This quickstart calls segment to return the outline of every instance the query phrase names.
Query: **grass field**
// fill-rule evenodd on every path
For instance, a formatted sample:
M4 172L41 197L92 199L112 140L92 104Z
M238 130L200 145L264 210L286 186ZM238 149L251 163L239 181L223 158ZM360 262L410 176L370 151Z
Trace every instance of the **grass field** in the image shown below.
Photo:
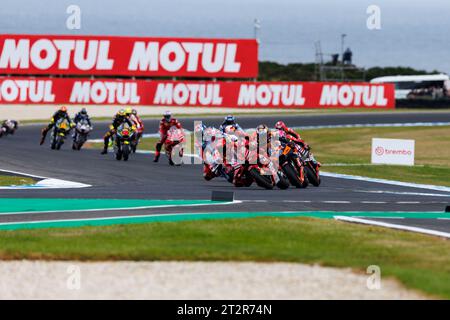
M6 186L19 185L23 185L32 184L36 182L32 179L27 177L23 177L4 175L0 175L0 186Z
M312 146L312 150L318 160L324 163L324 170L340 173L358 175L377 178L383 178L410 182L450 186L450 126L442 127L392 127L370 128L349 128L306 130L301 132L303 138ZM373 137L382 138L415 139L415 160L416 166L370 165L371 149L371 141ZM332 164L339 164L337 167ZM341 164L349 164L347 166Z
M11 231L0 231L0 259L91 260L130 260L247 261L280 261L306 263L317 263L324 266L349 267L363 273L369 265L378 265L381 269L382 277L393 276L410 288L418 289L426 293L444 298L450 298L450 242L439 238L369 226L354 225L328 220L304 218L276 218L267 217L261 218L155 223L118 226Z

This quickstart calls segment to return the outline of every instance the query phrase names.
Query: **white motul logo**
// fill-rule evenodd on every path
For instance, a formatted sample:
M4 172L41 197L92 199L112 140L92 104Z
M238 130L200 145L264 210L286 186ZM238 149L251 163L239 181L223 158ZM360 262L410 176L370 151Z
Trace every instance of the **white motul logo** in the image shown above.
M270 105L273 106L301 106L305 104L305 99L303 96L303 85L277 85L273 84L269 85L265 84L258 85L252 84L250 85L244 84L240 86L238 101L238 106L253 106L257 105L266 106Z
M73 65L80 70L111 70L113 67L113 60L108 58L110 41L108 40L68 40L64 39L56 40L51 40L43 38L38 40L31 44L30 39L22 39L18 40L12 39L5 39L0 58L0 69L4 69L8 68L15 69L26 69L34 67L40 70L47 70L56 66L61 70L68 70L71 66L70 64L73 60Z
M0 101L13 102L31 102L35 103L42 102L48 102L50 103L55 101L55 96L52 92L52 80L5 80L0 83Z
M176 42L171 41L161 45L157 42L149 42L137 41L134 45L127 70L134 71L157 71L161 69L171 72L177 72L185 66L188 72L198 72L199 66L208 73L216 73L222 71L230 73L238 73L241 67L241 63L236 61L237 44L213 43Z
M178 105L191 105L195 106L198 105L202 106L215 105L221 105L223 99L220 94L220 85L216 84L186 84L182 83L178 84L170 83L160 83L157 87L153 103L156 105L162 105L166 104L171 105L175 104Z
M369 85L324 85L322 91L319 106L334 106L338 105L347 106L386 106L388 102L385 96L384 88L383 86Z
M137 104L141 101L137 91L137 84L128 82L119 82L97 81L93 82L87 81L75 81L72 90L70 98L70 103L85 103L106 104L104 103L113 104Z

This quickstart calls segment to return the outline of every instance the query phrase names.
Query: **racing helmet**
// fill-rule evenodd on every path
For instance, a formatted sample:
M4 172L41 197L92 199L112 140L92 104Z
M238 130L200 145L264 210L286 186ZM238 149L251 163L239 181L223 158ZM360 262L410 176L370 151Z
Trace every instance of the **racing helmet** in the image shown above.
M117 114L119 116L125 116L126 114L124 109L120 109Z
M170 111L168 111L164 112L164 116L163 114L165 120L168 122L172 119L171 118L172 115Z
M132 114L132 108L129 107L125 109L125 114L128 116Z
M60 111L63 112L67 112L67 107L65 106L61 106Z
M227 115L224 120L225 120L226 123L231 123L229 124L233 123L233 125L236 121L234 116L232 115Z
M136 109L132 109L132 114L136 116L137 114L137 110Z
M86 108L82 108L80 112L82 115L87 115L87 112Z
M284 130L286 127L285 123L283 121L279 121L275 124L275 128L279 130Z
M259 133L264 132L268 132L269 129L267 125L263 124L261 124L257 126L256 131Z

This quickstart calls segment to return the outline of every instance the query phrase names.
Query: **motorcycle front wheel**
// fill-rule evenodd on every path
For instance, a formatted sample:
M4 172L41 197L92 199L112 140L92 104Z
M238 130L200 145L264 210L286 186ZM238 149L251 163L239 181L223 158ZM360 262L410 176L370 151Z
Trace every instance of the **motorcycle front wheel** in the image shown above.
M274 186L270 177L261 175L259 171L255 168L252 168L249 173L255 181L257 185L263 188L268 189L273 189Z
M320 177L315 170L313 170L309 165L305 166L305 170L308 180L312 185L317 187L320 185L321 181Z
M122 147L122 153L123 159L124 161L128 161L130 153L130 146L126 144L125 143Z

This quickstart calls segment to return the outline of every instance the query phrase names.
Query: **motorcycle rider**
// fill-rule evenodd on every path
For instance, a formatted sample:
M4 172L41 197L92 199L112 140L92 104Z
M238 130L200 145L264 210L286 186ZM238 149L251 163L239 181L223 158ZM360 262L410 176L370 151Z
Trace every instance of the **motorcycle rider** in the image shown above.
M86 109L87 108L83 108L75 115L74 120L75 127L80 121L84 120L87 121L88 124L91 128L92 126L91 121ZM77 138L77 131L75 130L73 134L73 141L75 142Z
M283 133L284 133L286 139L287 139L299 144L309 150L309 146L301 137L296 131L291 128L287 127L285 123L283 121L279 121L275 124L275 128Z
M3 121L2 125L0 127L0 137L4 134L14 134L18 127L18 122L14 120L6 119L8 120Z
M121 124L126 123L134 130L135 130L135 128L132 122L126 115L126 113L124 109L120 109L115 115L111 124L109 127L110 129L106 133L103 138L104 138L104 147L101 153L102 154L107 154L107 150L109 143L110 137L114 134L115 134L117 129Z
M225 132L226 127L232 125L236 130L237 131L244 131L241 127L236 121L235 117L233 115L230 115L226 116L223 122L220 127L221 132Z
M160 122L159 127L160 139L156 144L155 148L156 150L155 155L154 162L158 162L160 157L161 149L163 145L167 138L167 134L169 130L172 126L174 126L179 129L182 129L181 123L175 118L172 118L172 115L170 111L166 111L163 116L163 117Z
M139 117L136 109L132 109L129 117L132 122L133 122L137 129L137 138L135 139L139 140L141 137L143 133L144 129L144 124L140 117Z
M275 124L275 128L283 133L284 133L284 137L280 137L280 141L292 141L298 144L309 152L311 148L301 137L296 131L291 128L287 127L285 123L283 121L279 121ZM323 165L322 164L313 158L313 162L319 167Z
M43 128L41 133L41 137L40 144L41 145L44 143L46 136L49 130L53 128L56 123L61 119L66 119L68 122L71 128L73 128L74 124L68 114L66 106L62 106L59 110L54 113L48 126Z

